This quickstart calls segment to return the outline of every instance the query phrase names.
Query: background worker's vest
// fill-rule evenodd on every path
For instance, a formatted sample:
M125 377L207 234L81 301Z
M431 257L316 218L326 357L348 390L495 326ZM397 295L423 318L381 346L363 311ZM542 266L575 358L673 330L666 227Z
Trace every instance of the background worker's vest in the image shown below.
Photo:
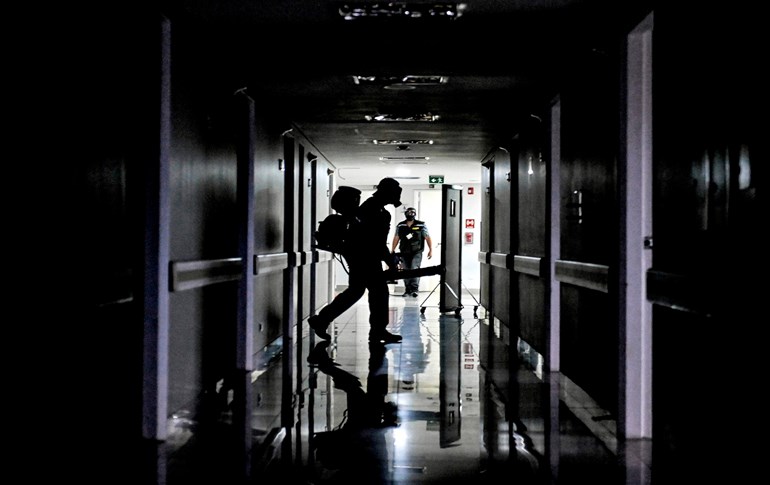
M412 225L408 226L406 222L400 222L396 228L399 239L399 249L401 253L412 254L423 251L425 242L424 233L425 224L424 221L414 220Z

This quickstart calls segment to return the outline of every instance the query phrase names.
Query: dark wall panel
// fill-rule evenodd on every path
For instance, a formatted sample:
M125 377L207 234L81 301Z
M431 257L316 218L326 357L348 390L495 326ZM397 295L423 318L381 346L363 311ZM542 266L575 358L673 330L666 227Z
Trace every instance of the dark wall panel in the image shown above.
M239 232L236 217L237 160L236 155L236 121L240 121L232 93L216 87L211 80L212 69L205 42L198 32L177 24L172 37L170 180L170 260L175 261L192 261L235 257L238 253L237 245ZM217 381L224 377L225 369L233 363L236 297L237 285L221 283L221 287L210 287L175 294L171 299L171 321L169 367L169 412L175 412L181 406L190 411L195 411L204 392L214 389Z
M227 282L172 294L171 299L169 354L169 412L190 412L190 418L196 417L205 403L203 399L207 396L213 396L217 381L227 376L233 361L234 323L236 308L236 294L237 286L235 282Z
M483 256L480 266L480 293L479 298L480 304L490 310L492 304L490 297L491 275L490 268L486 259L492 246L491 235L492 233L494 208L492 204L493 176L493 162L489 160L485 160L482 164L481 172L482 206L480 237L480 252Z
M545 321L544 314L545 286L544 281L537 277L531 275L516 273L517 280L518 296L519 328L520 337L535 349L542 355L546 355Z
M546 131L541 120L533 116L524 125L519 135L517 162L517 200L516 255L533 258L543 258L546 254L545 236L546 232L546 165L544 145ZM515 277L517 319L519 328L519 336L544 356L546 351L545 300L545 283L536 275L517 273Z
M282 427L280 418L282 402L282 392L283 372L281 366L280 359L274 359L281 354L277 349L268 349L265 361L257 368L262 372L259 378L252 383L253 408L251 419L254 435L255 444L262 442L271 430Z
M656 22L655 43L662 47L656 50L655 117L654 198L655 267L669 272L691 274L718 282L738 268L736 257L744 264L762 255L767 237L756 222L756 217L761 217L760 200L766 199L768 150L762 121L766 116L766 104L759 102L767 88L768 74L759 71L760 59L766 54L752 39L759 30L749 8L741 14L708 8L699 9L696 22L691 22L690 13L664 8ZM714 257L721 254L731 254L730 258Z
M259 352L281 335L281 327L284 317L284 310L282 305L283 297L283 276L281 271L256 276L254 288L254 353Z
M562 112L562 154L560 171L561 179L561 259L608 265L614 261L617 237L616 166L619 142L618 96L619 90L617 71L615 65L606 61L604 57L588 59L585 68L585 78L561 94Z
M570 79L569 87L561 93L561 159L560 174L561 196L561 260L614 266L618 251L618 204L616 190L617 163L620 143L619 103L621 90L619 71L614 50L621 46L607 46L583 56L579 75ZM614 297L610 294L561 283L561 371L597 401L604 408L614 413L618 407L618 333L614 310Z
M515 345L510 345L511 338L516 343L516 337L512 335L507 326L498 320L492 319L490 326L488 364L486 375L494 395L492 397L500 402L505 403L506 407L512 405L511 399L514 392L516 383L512 379L511 366L515 364L517 358Z
M493 191L490 202L494 205L494 228L492 232L492 252L501 255L509 255L511 251L511 203L512 191L511 176L512 178L510 156L506 151L498 150L495 155L493 173ZM506 325L511 326L510 311L510 270L499 266L491 266L491 293L493 314Z
M697 12L666 4L655 10L655 49L653 191L654 273L649 281L656 304L653 323L653 404L655 436L663 436L665 445L657 449L656 460L672 468L673 480L683 477L705 481L705 472L692 476L702 462L729 463L746 458L732 455L731 447L718 451L707 445L712 438L702 424L714 416L740 415L746 418L763 415L752 392L759 375L751 370L763 368L760 329L763 325L765 291L756 279L770 243L766 229L768 147L766 133L768 75L763 66L767 53L763 43L764 17L758 10L739 3L740 9L700 5ZM725 383L707 399L692 403L696 389L713 388L715 381ZM698 370L685 382L677 382L670 370L685 367ZM735 358L720 358L726 347ZM730 437L733 442L743 442L744 434ZM738 427L750 431L750 424Z
M107 9L85 21L72 16L66 24L56 20L58 27L66 25L67 35L56 35L56 42L46 43L46 51L53 56L36 62L58 72L57 94L43 97L45 103L28 111L36 126L33 134L39 146L27 145L31 154L15 160L14 166L24 166L33 177L26 196L14 196L21 204L24 221L36 230L22 239L40 243L40 247L24 247L47 272L31 272L38 282L47 281L35 297L39 313L32 328L41 329L46 337L36 339L35 354L47 356L43 360L46 370L53 364L63 378L46 379L37 395L44 399L28 399L31 406L55 406L67 418L58 429L63 435L94 436L117 415L124 417L113 424L116 447L141 435L143 322L142 318L144 245L144 169L158 160L160 129L158 109L160 86L159 68L161 47L158 15L147 16L137 8L117 14ZM70 470L86 483L107 469L99 464L107 456L94 449L93 467L66 468L79 461L63 447L61 469L57 457L50 468L65 477ZM98 401L84 407L82 399L72 398L73 391L94 389L90 384L98 384ZM129 458L116 448L116 464L127 470ZM73 386L72 376L88 376L82 387ZM56 262L49 267L46 255L55 255Z
M494 177L492 198L490 202L494 205L494 228L492 238L492 246L491 250L498 253L504 253L509 254L511 251L511 222L512 218L511 207L511 198L513 193L512 178L513 178L510 154L505 151L500 150L496 152L494 160L494 171L492 175Z
M284 254L285 222L285 174L284 145L281 133L286 130L286 124L276 121L272 112L265 109L263 103L257 102L256 131L255 166L255 255L277 255ZM282 271L257 276L254 287L254 352L259 352L267 345L281 335L282 330L281 326L284 316Z
M327 161L319 159L315 165L315 186L314 194L315 206L312 214L313 218L311 222L311 226L312 230L317 229L319 220L321 220L330 213L331 182L329 174L331 166ZM320 261L315 265L315 299L311 312L315 312L325 305L329 301L330 291L330 276L333 271L333 266L334 260ZM321 251L318 256L328 256L328 253L323 255Z
M302 253L302 258L298 263L298 272L299 304L297 320L302 321L310 315L311 307L311 282L312 278L310 261L311 229L311 187L313 174L307 156L311 154L304 139L301 139L297 145L298 186L297 184L298 206L297 233L298 251Z
M546 208L545 200L546 194L546 163L543 143L544 129L541 122L534 119L530 122L527 129L521 133L519 142L520 150L517 157L518 187L518 207L517 254L526 256L541 257L545 256Z
M618 330L607 294L570 285L561 284L561 322L560 326L562 347L561 352L562 372L598 402L601 407L613 413L617 412L618 359L617 354Z
M714 324L705 317L656 306L654 310L653 347L653 394L654 436L657 444L654 449L656 463L660 463L659 469L680 477L691 476L692 470L698 470L704 458L714 453L709 433L702 424L712 419L716 410L714 405L721 400L718 392L712 394L707 403L700 398L703 389L713 388L715 382L727 382L731 379L720 379L718 374L727 377L713 365L714 355L713 342L710 337L713 333L702 331ZM686 380L671 369L714 369L714 372L691 372Z
M284 163L283 141L280 135L286 125L269 120L271 113L263 111L257 113L255 160L256 165L255 174L255 251L259 254L272 254L284 252L284 192L285 188L284 171Z

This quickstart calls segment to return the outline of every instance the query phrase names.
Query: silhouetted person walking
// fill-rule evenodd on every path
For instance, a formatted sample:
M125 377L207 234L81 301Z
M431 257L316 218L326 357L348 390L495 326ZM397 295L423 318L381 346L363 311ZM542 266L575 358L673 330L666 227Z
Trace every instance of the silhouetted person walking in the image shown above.
M384 206L391 204L399 208L402 189L397 181L391 178L383 178L377 186L377 190L359 206L356 223L351 227L345 257L349 266L349 284L347 289L333 300L316 315L309 318L309 325L320 338L330 339L327 329L331 322L350 307L368 290L370 332L369 337L370 342L395 343L401 341L401 336L390 333L386 329L389 322L388 302L389 292L382 264L386 263L390 269L397 270L397 260L387 246L387 237L390 230L391 216Z

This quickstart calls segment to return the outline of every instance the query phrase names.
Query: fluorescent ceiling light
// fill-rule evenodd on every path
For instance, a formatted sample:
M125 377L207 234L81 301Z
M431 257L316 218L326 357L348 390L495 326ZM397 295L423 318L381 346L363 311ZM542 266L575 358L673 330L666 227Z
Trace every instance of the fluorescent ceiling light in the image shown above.
M402 177L404 177L410 175L411 171L409 168L405 167L397 167L395 170L395 176Z
M419 113L421 114L407 115L386 114L370 115L366 115L365 118L368 121L377 121L381 122L398 121L406 121L413 122L411 121L433 122L438 120L441 116L428 113Z
M351 2L343 5L338 9L339 15L345 20L371 19L380 18L411 19L440 19L453 20L460 17L468 5L461 3L424 3L402 2L375 3L367 2Z
M430 160L430 157L424 156L399 157L398 157L399 156L383 156L378 159L382 161L426 161Z
M431 145L435 142L431 139L402 140L386 139L375 139L371 141L376 145L417 145L426 144Z
M380 76L354 75L352 77L354 84L361 85L366 85L383 86L386 88L401 88L423 86L433 86L448 83L449 77L441 75L415 75L393 76Z

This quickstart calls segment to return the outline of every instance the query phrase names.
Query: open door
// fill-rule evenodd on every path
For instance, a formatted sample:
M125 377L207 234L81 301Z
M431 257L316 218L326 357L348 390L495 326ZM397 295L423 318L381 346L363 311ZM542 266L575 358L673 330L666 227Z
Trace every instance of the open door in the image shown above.
M443 249L441 253L441 265L445 268L440 286L440 298L439 307L441 312L458 312L462 309L461 298L461 290L462 286L461 271L462 227L461 223L462 211L462 187L455 185L442 185L442 204L443 208L442 221L442 237Z

